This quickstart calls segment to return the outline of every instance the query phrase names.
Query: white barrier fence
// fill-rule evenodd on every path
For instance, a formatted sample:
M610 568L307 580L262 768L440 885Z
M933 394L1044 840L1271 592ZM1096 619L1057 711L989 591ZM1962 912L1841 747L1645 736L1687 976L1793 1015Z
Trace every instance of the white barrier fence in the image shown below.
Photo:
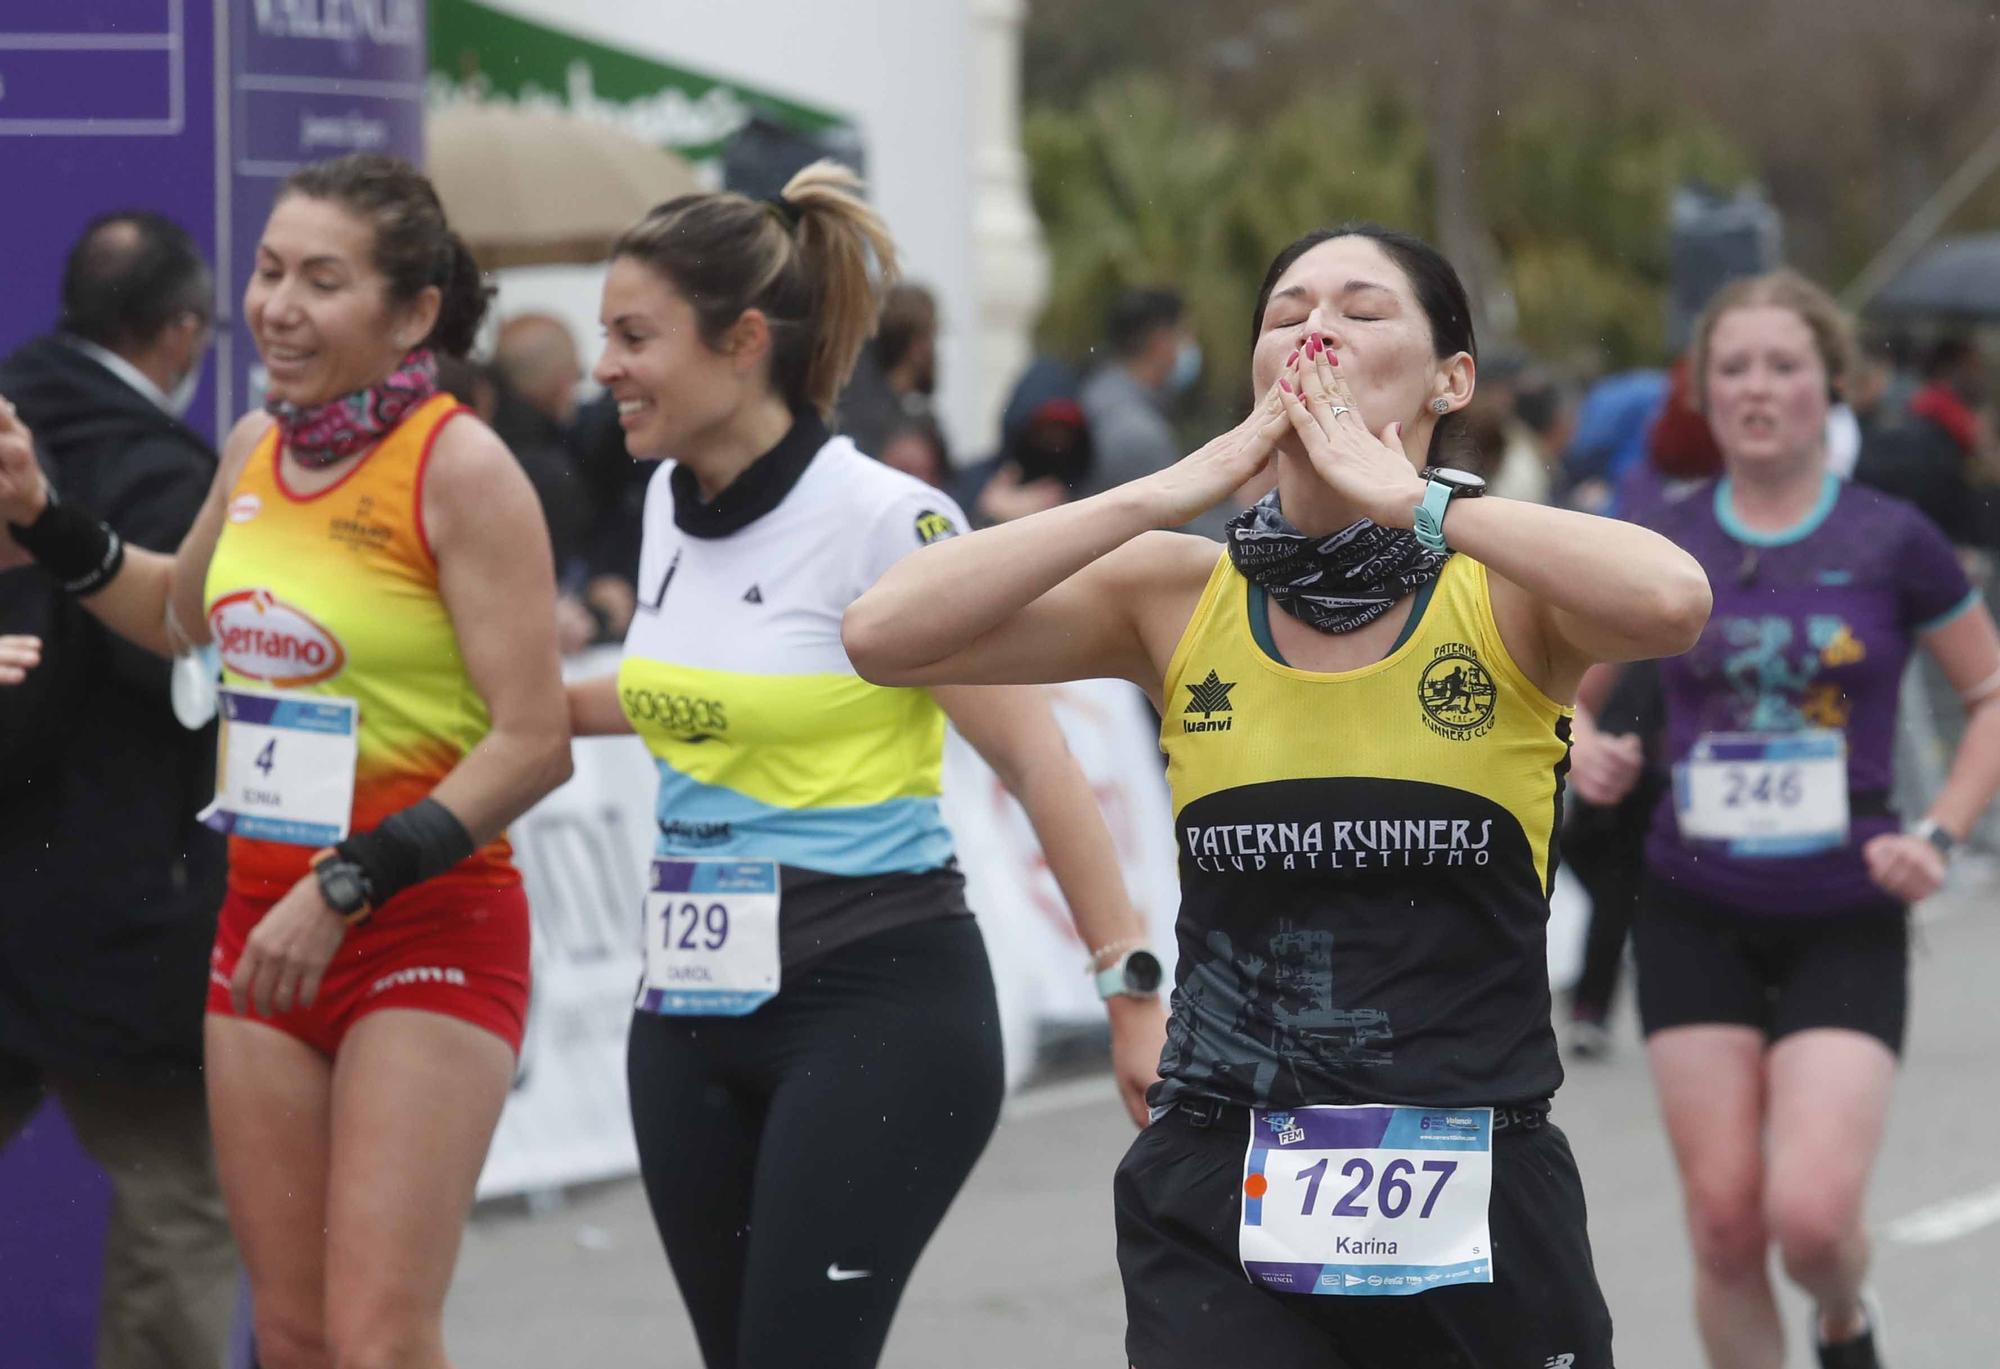
M640 968L640 890L654 844L656 779L652 762L636 738L579 741L574 778L517 822L511 834L534 916L534 990L520 1070L480 1181L479 1196L489 1197L625 1175L637 1171L625 1090L625 1039ZM954 734L946 752L944 807L993 964L1010 1088L1032 1071L1035 1034L1046 1023L1090 1021L1103 1012L1083 971L1085 955L1025 817L976 754ZM1091 681L1052 688L1050 694L1066 736L1104 811L1129 892L1148 919L1153 939L1171 975L1177 885L1167 792L1150 714L1137 690L1115 681ZM582 679L615 671L618 652L609 648L572 662L571 674Z

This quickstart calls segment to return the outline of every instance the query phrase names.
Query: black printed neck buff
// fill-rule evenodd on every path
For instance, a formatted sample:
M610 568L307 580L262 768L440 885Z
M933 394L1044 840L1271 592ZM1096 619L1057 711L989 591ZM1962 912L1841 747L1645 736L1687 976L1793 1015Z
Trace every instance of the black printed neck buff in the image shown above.
M1435 578L1451 553L1428 551L1410 530L1385 528L1365 518L1334 534L1316 538L1298 530L1281 513L1275 489L1261 501L1232 519L1227 527L1229 553L1239 573L1265 591L1286 612L1323 633L1349 633L1375 620L1401 599Z

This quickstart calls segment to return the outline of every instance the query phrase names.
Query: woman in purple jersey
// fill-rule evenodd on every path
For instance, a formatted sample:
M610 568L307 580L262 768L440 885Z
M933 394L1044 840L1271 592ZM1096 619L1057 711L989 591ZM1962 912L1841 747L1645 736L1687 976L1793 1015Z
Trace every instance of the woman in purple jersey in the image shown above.
M1663 800L1647 845L1647 885L1635 933L1641 1018L1684 1189L1697 1270L1697 1315L1710 1363L1720 1369L1779 1369L1785 1349L1767 1265L1775 1242L1787 1275L1815 1300L1819 1364L1839 1369L1879 1366L1873 1316L1861 1294L1870 1250L1861 1220L1865 1187L1881 1140L1907 1009L1907 908L1940 888L1951 849L1990 801L2000 773L2000 637L1943 535L1909 504L1839 481L1826 469L1825 416L1850 357L1843 318L1823 290L1786 272L1733 283L1717 296L1698 327L1693 359L1699 395L1725 459L1725 476L1658 511L1651 524L1702 561L1715 592L1715 610L1694 649L1662 665L1675 788ZM1948 781L1927 814L1905 827L1890 810L1891 756L1900 681L1915 646L1929 649L1963 697L1971 717ZM1586 729L1578 729L1577 770L1601 764Z

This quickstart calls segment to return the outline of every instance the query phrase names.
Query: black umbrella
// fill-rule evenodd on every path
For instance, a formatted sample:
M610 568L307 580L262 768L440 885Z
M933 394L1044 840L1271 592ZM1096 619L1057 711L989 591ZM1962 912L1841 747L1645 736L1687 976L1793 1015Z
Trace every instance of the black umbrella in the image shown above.
M2000 321L2000 233L1988 233L1941 241L1928 248L1880 290L1866 306L1869 315L1925 316L1974 321Z

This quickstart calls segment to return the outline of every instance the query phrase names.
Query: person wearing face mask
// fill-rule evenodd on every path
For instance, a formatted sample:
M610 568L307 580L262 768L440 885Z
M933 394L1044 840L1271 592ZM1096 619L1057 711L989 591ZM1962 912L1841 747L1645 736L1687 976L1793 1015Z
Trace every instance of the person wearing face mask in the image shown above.
M675 1277L710 1369L863 1369L876 1363L913 1266L993 1131L1003 1083L994 985L938 804L947 718L1020 800L1071 911L1109 1017L1117 1086L1136 1122L1161 1057L1160 968L1127 895L1105 821L1040 692L1030 689L881 689L857 677L840 644L841 612L893 561L961 535L965 517L947 495L875 460L829 430L828 415L874 317L878 274L894 278L896 248L851 171L827 160L802 169L770 203L728 193L686 195L655 208L616 243L601 306L607 341L595 375L615 399L631 453L661 463L648 486L636 612L618 675L569 687L576 734L639 733L659 766L658 838L644 908L646 967L631 1023L627 1072L642 1178Z
M393 157L356 154L300 168L280 188L258 244L242 307L268 378L265 409L236 424L193 528L171 556L140 549L40 475L34 433L0 402L0 554L22 548L103 624L161 655L212 643L223 667L218 775L204 821L229 834L228 883L210 956L204 1066L217 1166L250 1282L259 1362L269 1369L372 1363L443 1369L442 1307L474 1186L515 1069L528 993L529 911L502 832L570 772L549 539L531 484L496 436L436 386L436 355L463 356L491 294L425 178ZM81 829L101 842L118 830L115 813L92 814ZM9 770L0 785L11 801L23 782Z
M1825 415L1851 364L1847 326L1831 298L1804 278L1785 271L1727 285L1698 323L1690 374L1723 460L1723 476L1654 513L1650 524L1700 559L1715 587L1715 612L1696 647L1661 666L1673 791L1662 798L1649 833L1634 944L1649 1059L1682 1178L1696 1269L1696 1313L1710 1363L1720 1369L1777 1369L1785 1346L1768 1266L1774 1245L1787 1275L1817 1303L1811 1337L1826 1369L1874 1369L1883 1362L1874 1311L1862 1290L1870 1249L1862 1218L1867 1181L1881 1141L1908 1008L1908 907L1940 889L1950 856L2000 786L2000 635L1942 533L1911 504L1838 478L1828 467ZM1969 719L1947 781L1921 816L1891 812L1891 757L1900 687L1911 652L1926 648L1965 702ZM1586 697L1601 697L1608 681L1593 674ZM1578 737L1578 771L1595 736Z
M202 1082L201 1012L224 870L223 840L194 819L213 787L215 728L200 718L191 730L175 719L168 663L108 632L39 570L0 571L0 632L41 639L40 663L0 697L0 1003L0 1148L16 1135L45 1096L59 1101L84 1146L108 1173L114 1191L98 1332L98 1365L220 1362L236 1298L236 1259L215 1175ZM171 551L192 524L217 467L213 447L181 419L207 353L215 297L211 270L185 230L157 213L123 210L93 219L73 248L63 273L58 327L0 362L0 387L37 431L49 479L64 497L91 505L132 545Z
M1094 458L1078 492L1080 498L1098 494L1174 464L1182 454L1167 416L1168 405L1191 386L1200 374L1202 352L1184 323L1184 303L1179 293L1164 289L1135 289L1122 292L1113 302L1106 316L1106 340L1111 356L1086 379L1079 396L1092 435Z
M864 678L909 686L1118 676L1145 688L1162 716L1182 883L1177 986L1152 1121L1124 1159L1113 1187L1130 1363L1140 1369L1202 1369L1217 1363L1395 1369L1414 1364L1611 1366L1611 1323L1593 1272L1580 1178L1548 1103L1562 1076L1550 1016L1544 933L1573 697L1591 663L1677 653L1697 637L1710 592L1695 560L1653 532L1609 520L1491 497L1449 462L1478 369L1468 299L1451 264L1422 240L1371 224L1309 232L1276 255L1251 311L1253 412L1188 458L1102 495L943 543L896 565L847 611L844 642ZM1274 467L1276 489L1230 522L1227 548L1172 530Z

